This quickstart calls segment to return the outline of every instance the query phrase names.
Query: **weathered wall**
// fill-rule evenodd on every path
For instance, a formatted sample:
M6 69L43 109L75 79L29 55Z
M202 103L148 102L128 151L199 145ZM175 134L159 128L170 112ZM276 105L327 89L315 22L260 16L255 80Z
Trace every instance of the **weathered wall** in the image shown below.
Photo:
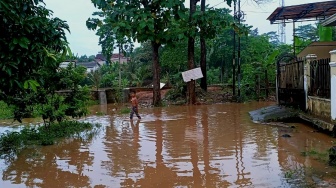
M321 117L330 119L331 117L331 103L330 99L319 98L317 97L308 96L308 111L312 114Z
M323 59L330 58L330 56L329 52L332 50L336 49L336 42L334 41L330 42L313 42L297 55L297 57L302 58L306 57L309 54L316 54L317 58L319 59Z
M105 90L106 94L106 99L107 103L115 103L116 101L117 96L115 95L117 95L115 90L110 89L106 89L108 90ZM99 91L93 90L92 89L91 94L92 100L99 100Z

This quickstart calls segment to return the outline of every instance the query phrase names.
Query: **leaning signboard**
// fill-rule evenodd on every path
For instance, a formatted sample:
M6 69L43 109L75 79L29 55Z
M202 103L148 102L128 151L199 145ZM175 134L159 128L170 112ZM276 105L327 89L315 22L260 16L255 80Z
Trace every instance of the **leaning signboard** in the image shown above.
M182 75L184 82L190 82L188 81L199 79L203 77L203 75L201 69L202 68L194 68L196 69L187 70L189 71L182 72Z

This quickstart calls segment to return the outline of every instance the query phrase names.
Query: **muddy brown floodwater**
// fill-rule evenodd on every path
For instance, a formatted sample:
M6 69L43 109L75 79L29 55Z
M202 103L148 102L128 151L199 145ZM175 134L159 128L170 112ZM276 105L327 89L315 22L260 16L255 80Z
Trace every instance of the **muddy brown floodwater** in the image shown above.
M293 129L251 123L248 113L250 111L269 105L271 103L254 103L243 104L223 104L192 106L176 106L157 108L139 109L143 120L130 122L127 114L118 114L114 109L115 105L95 106L91 108L92 112L99 114L103 113L108 114L103 116L89 116L84 120L95 123L101 123L103 126L92 134L83 134L81 138L75 138L63 140L52 146L30 148L24 151L15 159L9 161L4 159L0 160L1 179L0 188L15 187L131 187L157 187L161 188L170 187L336 187L336 169L328 166L326 161L310 155L302 155L313 151L318 154L324 152L334 144L335 140L327 135L315 131L309 126L302 124L291 124L297 127ZM280 136L287 133L293 137L287 138Z

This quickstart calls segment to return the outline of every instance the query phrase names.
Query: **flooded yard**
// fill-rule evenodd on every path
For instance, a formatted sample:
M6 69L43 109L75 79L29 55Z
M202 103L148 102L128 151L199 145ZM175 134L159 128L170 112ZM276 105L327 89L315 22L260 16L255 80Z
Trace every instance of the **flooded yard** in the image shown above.
M327 166L327 161L323 160L325 153L331 146L336 145L336 139L316 131L309 126L298 123L289 124L297 128L289 128L258 124L253 123L250 119L248 112L272 104L255 102L243 104L222 104L191 106L174 106L159 108L140 108L141 120L129 120L128 114L119 114L113 105L95 106L91 108L93 114L107 114L102 116L88 116L83 120L104 125L92 134L84 135L80 138L65 139L52 146L36 147L27 149L14 159L0 159L0 170L1 176L0 187L128 187L256 187L336 187L336 168ZM2 132L11 128L5 125L0 127ZM281 136L289 133L289 138ZM317 154L312 157L311 153Z

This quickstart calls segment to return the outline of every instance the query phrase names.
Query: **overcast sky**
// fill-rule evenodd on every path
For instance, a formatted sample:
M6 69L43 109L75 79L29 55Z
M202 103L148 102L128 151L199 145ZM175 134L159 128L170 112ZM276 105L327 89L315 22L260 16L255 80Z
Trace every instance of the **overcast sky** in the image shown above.
M102 50L98 43L98 36L96 36L94 31L89 31L86 26L86 21L92 14L96 10L90 0L44 0L46 7L54 12L54 16L58 17L68 22L71 33L67 33L67 38L70 44L70 46L74 54L83 55L94 55ZM270 0L270 2L260 5L258 5L251 0L241 0L242 10L246 14L245 19L247 24L251 25L255 28L258 28L260 34L269 32L270 31L278 31L278 25L271 25L269 21L265 19L279 6L279 0ZM316 2L327 1L325 0L285 0L285 6ZM217 8L228 7L222 0L206 0L206 3ZM292 39L292 24L287 24L286 29L286 40L288 44ZM302 25L315 22L306 22L304 23L297 23L295 27ZM189 5L189 0L186 0L186 5Z

